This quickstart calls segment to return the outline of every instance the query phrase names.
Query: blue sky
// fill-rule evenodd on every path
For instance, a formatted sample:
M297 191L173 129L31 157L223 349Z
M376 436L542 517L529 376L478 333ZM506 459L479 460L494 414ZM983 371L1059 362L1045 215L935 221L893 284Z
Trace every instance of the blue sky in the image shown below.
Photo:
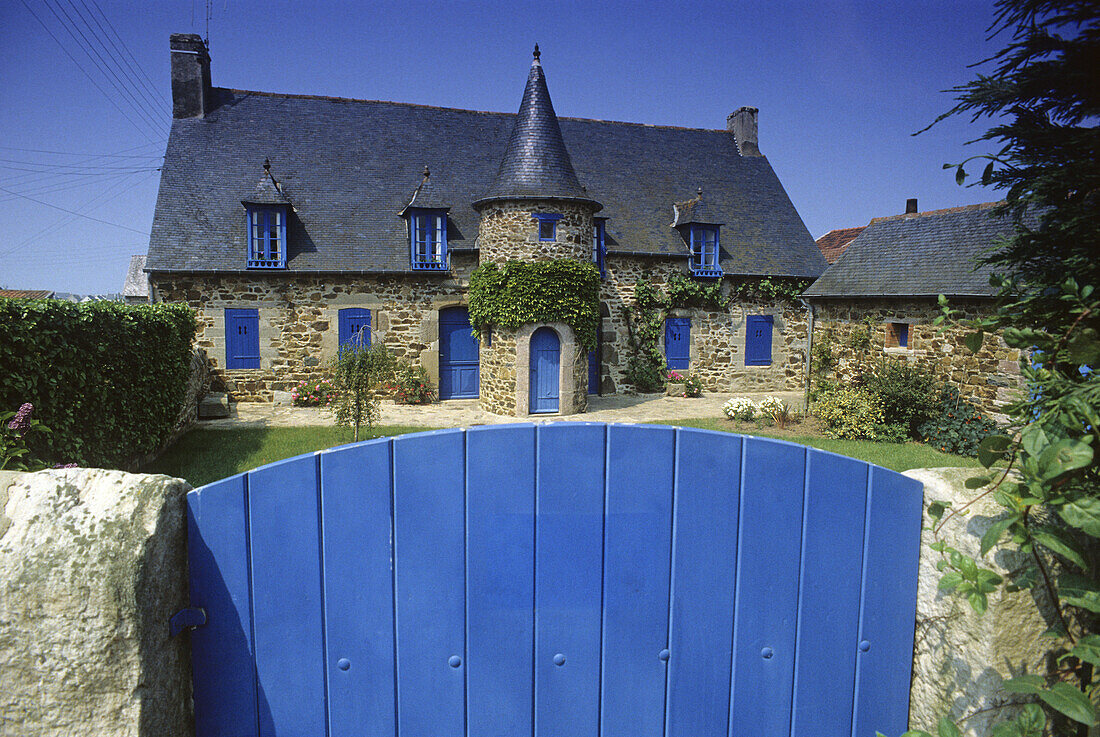
M941 91L974 77L971 65L1004 45L1005 38L986 39L993 16L993 0L769 2L422 2L380 3L213 0L209 31L214 85L244 89L399 101L481 110L514 111L519 105L533 44L537 42L558 115L704 128L724 128L726 115L744 104L759 107L760 144L813 236L904 211L905 199L916 196L924 210L995 200L998 193L978 187L960 188L942 165L983 151L980 145L963 146L988 126L954 118L918 136L911 136L951 105L951 96ZM120 291L130 254L145 253L158 185L158 167L170 124L169 33L205 31L205 0L5 0L0 12L0 286L82 292Z

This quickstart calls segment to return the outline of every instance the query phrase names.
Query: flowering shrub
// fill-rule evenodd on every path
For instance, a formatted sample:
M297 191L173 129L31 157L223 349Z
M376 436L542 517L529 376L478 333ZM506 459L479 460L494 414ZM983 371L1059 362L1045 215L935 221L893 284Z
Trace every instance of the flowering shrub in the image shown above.
M758 409L757 405L750 399L743 397L735 397L727 401L723 406L723 412L731 419L736 420L751 421L756 416Z
M431 402L435 395L426 371L422 366L417 365L401 364L395 369L393 381L386 385L385 389L395 397L396 401L406 404L423 404Z
M761 413L772 420L780 429L784 428L790 419L791 409L787 404L777 397L769 396L762 401L759 406Z
M0 414L0 470L36 470L43 465L28 456L27 440L30 435L50 431L31 416L34 408L30 402L21 405L17 411Z
M955 387L949 386L941 391L938 413L918 428L920 435L927 444L944 452L975 457L982 440L996 432L996 424L970 403L960 398L958 391Z
M667 376L667 381L673 383L683 383L685 387L684 396L693 398L701 396L702 392L702 385L700 380L693 374L689 374L685 376L676 371L670 371Z
M884 427L884 408L880 399L858 389L840 388L832 392L822 395L814 405L814 411L825 424L825 435L836 438L881 440Z
M294 406L321 407L328 406L336 397L336 388L332 379L326 378L315 378L301 382L290 392Z

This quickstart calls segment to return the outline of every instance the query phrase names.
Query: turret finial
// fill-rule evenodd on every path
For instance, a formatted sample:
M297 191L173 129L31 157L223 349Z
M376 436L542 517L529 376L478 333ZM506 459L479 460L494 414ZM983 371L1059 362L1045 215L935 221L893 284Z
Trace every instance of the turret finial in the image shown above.
M541 55L538 44L536 43L534 48L533 55L534 60L537 62L540 60L540 55Z
M426 164L423 171L423 175L425 179L430 178L430 173L429 168Z
M269 173L270 171L271 166L269 158L264 157L266 158L265 159L263 166L264 170Z
M697 195L700 199L702 197L703 191L701 187L700 186L697 190Z

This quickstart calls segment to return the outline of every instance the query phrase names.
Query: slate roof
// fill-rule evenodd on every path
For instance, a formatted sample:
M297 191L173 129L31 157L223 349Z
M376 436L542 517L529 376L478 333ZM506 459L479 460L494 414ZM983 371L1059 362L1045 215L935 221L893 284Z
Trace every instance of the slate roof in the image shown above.
M682 202L675 203L673 208L674 216L672 227L677 227L689 224L721 225L722 223L711 215L700 187L695 198Z
M289 201L270 171L270 163L265 159L263 173L253 188L241 198L242 203L276 205L288 205Z
M807 297L894 297L947 295L952 296L993 297L996 291L989 284L991 268L978 265L978 259L989 251L1004 237L1012 235L1013 227L1009 219L991 216L991 209L1002 203L986 203L941 210L876 218L854 239L836 262L803 294Z
M558 120L551 101L536 44L533 60L518 113L515 118L508 144L495 179L484 197L473 204L477 207L496 199L558 198L591 201L579 182L564 142Z
M829 265L836 262L852 241L857 236L864 230L866 226L859 226L850 228L834 229L817 239L816 243Z
M450 210L450 203L439 191L431 181L429 167L424 167L423 177L420 183L413 192L405 208L400 212L403 216L409 208L416 208L442 210Z
M288 223L288 272L409 272L407 224L399 215L430 166L433 198L449 204L448 243L454 250L476 248L478 214L471 205L491 189L517 116L416 105L214 89L219 105L203 118L174 119L166 151L146 267L150 271L246 271L245 222L242 195L257 183L257 168L267 157L292 208ZM680 233L669 226L672 205L703 187L712 217L723 224L721 265L726 274L817 277L827 265L765 157L740 157L733 136L724 130L689 129L561 117L559 127L579 181L587 186L587 196L604 205L608 252L687 257L689 250Z

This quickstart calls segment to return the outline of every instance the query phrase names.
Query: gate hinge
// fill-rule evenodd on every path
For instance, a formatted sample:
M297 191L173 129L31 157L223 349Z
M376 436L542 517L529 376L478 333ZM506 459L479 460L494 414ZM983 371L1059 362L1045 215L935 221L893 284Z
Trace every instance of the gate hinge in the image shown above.
M170 618L169 623L169 631L170 637L176 637L185 630L203 626L207 623L207 616L204 608L194 607L188 607L179 611Z

